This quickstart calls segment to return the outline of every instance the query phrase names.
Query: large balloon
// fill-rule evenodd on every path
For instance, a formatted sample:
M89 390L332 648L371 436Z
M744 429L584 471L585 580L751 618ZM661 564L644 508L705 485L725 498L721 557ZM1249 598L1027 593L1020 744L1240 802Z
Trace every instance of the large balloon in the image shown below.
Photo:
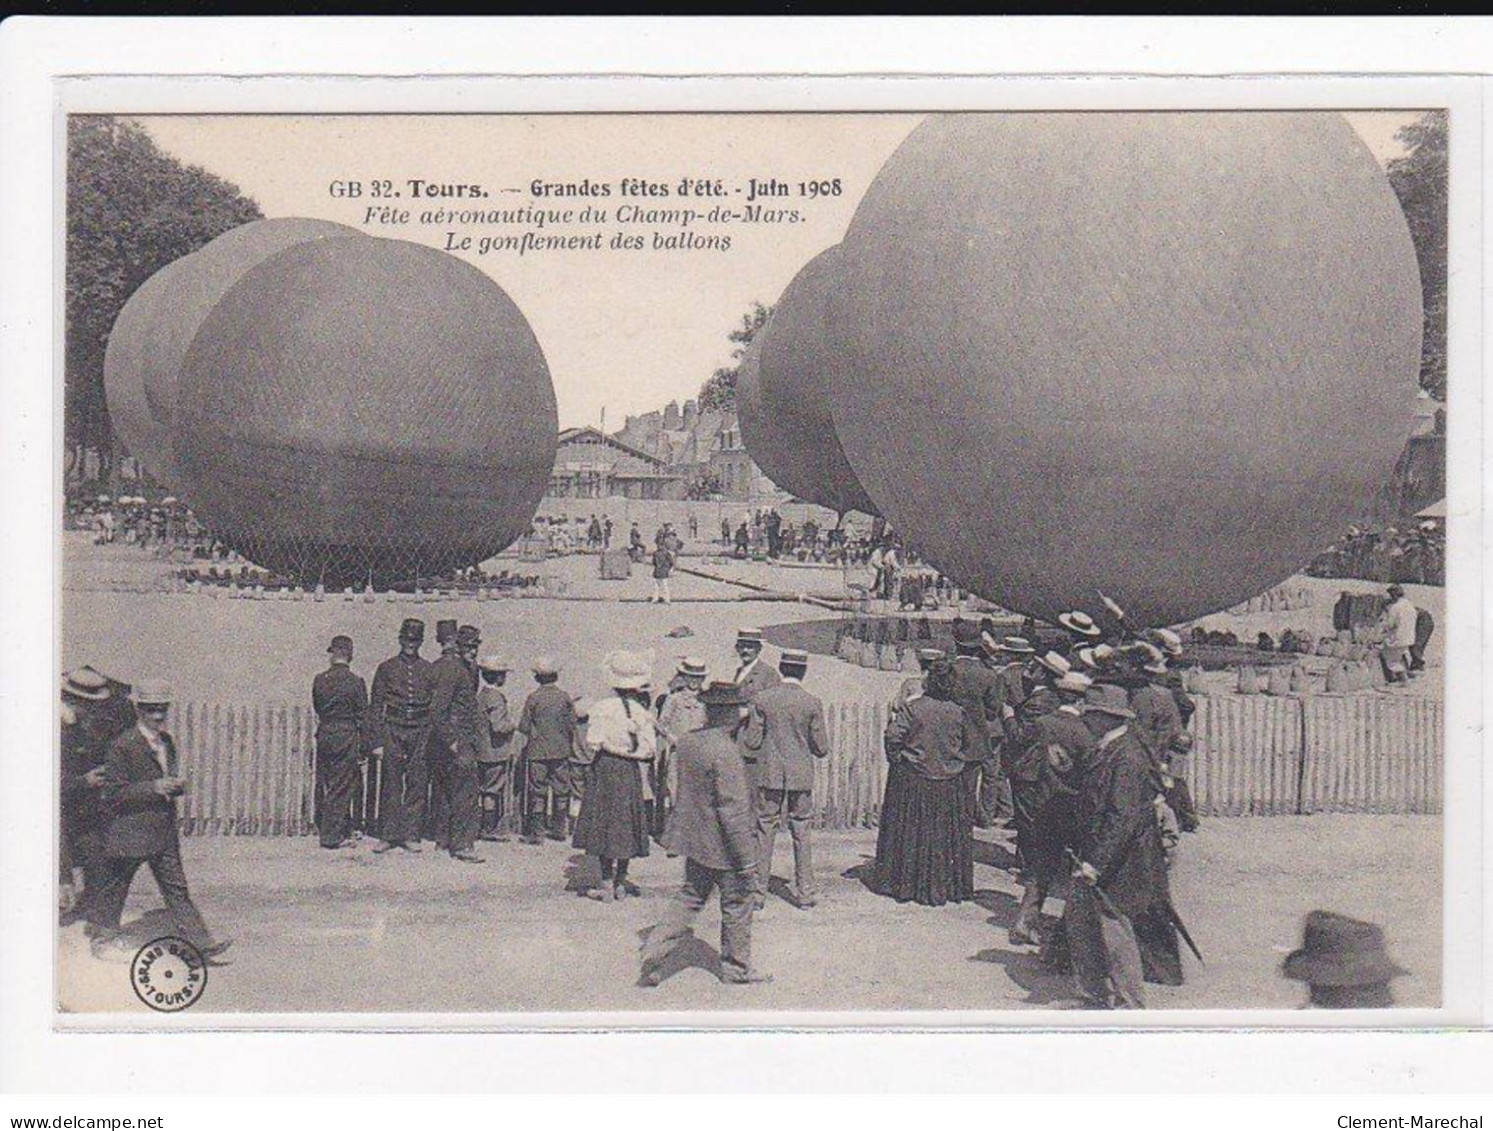
M527 528L553 471L557 431L556 402L545 359L527 320L505 293L479 270L441 252L402 241L356 236L305 242L266 260L242 277L203 321L182 366L176 421L189 503L196 515L254 562L298 576L340 583L368 577L390 583L473 564L506 547Z
M309 240L358 234L357 229L329 221L300 218L277 218L255 221L229 230L151 279L161 279L157 316L151 321L145 344L149 363L144 374L145 399L162 434L171 436L180 369L194 336L209 313L247 271L275 254ZM174 450L167 448L168 463L174 463Z
M146 395L145 381L151 365L147 344L155 322L161 315L169 276L181 267L183 260L179 260L159 270L134 291L116 319L108 338L104 362L104 384L111 428L128 450L154 478L174 485L178 476L172 456L172 445L166 426L152 414Z
M780 298L767 325L751 341L738 370L736 393L742 440L754 462L772 482L799 498L843 513L850 510L877 513L842 451L829 408L830 371L846 364L830 333L828 299L839 282L839 247L831 247L809 262L796 276Z
M1381 168L1341 115L1314 113L1049 113L940 115L922 123L884 165L857 211L843 245L845 280L833 296L838 344L852 363L833 369L835 427L856 474L885 514L939 567L1002 607L1049 618L1068 607L1094 608L1101 588L1145 624L1175 623L1235 604L1297 571L1357 515L1390 472L1408 431L1420 349L1421 305L1416 259L1404 216Z

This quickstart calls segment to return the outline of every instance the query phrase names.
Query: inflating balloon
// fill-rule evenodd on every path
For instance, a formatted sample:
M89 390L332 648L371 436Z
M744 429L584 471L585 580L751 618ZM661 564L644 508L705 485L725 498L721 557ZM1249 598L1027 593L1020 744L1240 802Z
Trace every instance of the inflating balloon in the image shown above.
M979 594L1013 610L1048 618L1069 607L1093 608L1102 589L1143 624L1173 623L1231 606L1299 570L1359 514L1391 470L1408 432L1420 350L1421 304L1416 259L1404 216L1381 168L1341 115L1313 113L1245 113L936 115L919 126L888 161L864 197L842 245L844 280L832 297L837 345L850 363L833 368L833 421L851 466L883 513L939 567Z
M528 527L553 470L557 431L556 402L545 359L527 320L504 292L477 269L441 252L402 241L357 236L300 243L249 270L204 319L182 365L176 421L188 503L200 519L248 558L271 569L337 584L367 579L395 583L476 563L506 547Z
M149 363L144 378L146 400L156 421L169 436L173 422L180 369L194 336L209 313L247 271L275 254L312 239L357 235L357 229L328 221L299 218L276 218L252 222L229 230L193 254L171 265L175 269L157 274L162 278L160 304L144 342Z
M839 282L839 249L833 246L809 262L786 288L769 321L750 342L738 371L736 397L743 444L759 468L772 482L797 497L843 513L850 510L877 514L844 455L829 408L830 370L846 364L830 333L828 299Z
M167 428L153 415L146 397L145 382L151 363L146 345L155 321L160 317L169 276L182 266L184 260L178 260L156 272L134 291L116 319L108 338L104 362L104 385L111 429L150 475L163 482L174 483L179 477Z

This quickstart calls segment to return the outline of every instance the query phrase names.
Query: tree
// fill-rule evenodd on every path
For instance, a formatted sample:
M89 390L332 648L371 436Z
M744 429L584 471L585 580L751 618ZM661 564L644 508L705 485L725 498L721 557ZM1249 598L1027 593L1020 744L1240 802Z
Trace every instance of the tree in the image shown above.
M729 367L718 368L702 386L698 395L701 410L734 411L736 399L736 381L741 359L747 347L771 316L772 308L759 302L754 302L750 311L743 315L739 326L728 333L728 339L736 345L731 354L735 364Z
M110 331L121 309L137 287L163 266L203 246L224 231L263 217L258 205L225 180L164 154L139 123L104 115L74 115L68 121L64 433L68 448L86 444L109 454L112 440L103 383L103 361Z
M1420 385L1440 401L1446 398L1447 234L1448 165L1447 113L1443 110L1429 111L1397 131L1397 137L1408 153L1389 162L1387 173L1405 214L1415 247L1422 285L1424 314Z

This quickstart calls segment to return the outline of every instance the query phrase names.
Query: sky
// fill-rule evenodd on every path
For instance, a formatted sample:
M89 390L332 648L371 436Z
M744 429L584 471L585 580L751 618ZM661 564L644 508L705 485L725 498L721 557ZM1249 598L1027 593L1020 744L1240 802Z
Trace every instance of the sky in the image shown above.
M165 151L235 183L269 217L315 217L349 224L377 236L403 238L444 249L451 231L474 237L472 247L452 251L493 277L527 315L546 356L557 395L561 427L605 422L609 431L621 426L625 417L693 396L717 367L732 363L728 334L755 300L771 305L804 263L841 239L865 188L922 115L836 114L746 115L271 115L157 116L137 118ZM821 182L827 190L811 200L798 195L761 201L765 207L798 211L799 222L696 226L699 235L730 235L730 250L692 250L480 252L481 235L510 234L522 228L418 223L420 213L431 208L607 208L607 224L578 223L544 229L545 234L678 232L675 224L621 223L619 206L710 209L719 198L621 198L624 177L677 187L682 178L721 180L734 210L745 203L751 180L781 182L796 195L799 183ZM1382 164L1401 152L1393 133L1416 113L1376 111L1344 114ZM533 198L533 182L574 184L585 179L614 186L609 199ZM410 199L410 179L436 184L481 185L486 199ZM385 204L411 212L409 223L368 223L367 209ZM352 180L363 186L359 198L334 195L332 184ZM399 199L373 199L376 181L389 181Z

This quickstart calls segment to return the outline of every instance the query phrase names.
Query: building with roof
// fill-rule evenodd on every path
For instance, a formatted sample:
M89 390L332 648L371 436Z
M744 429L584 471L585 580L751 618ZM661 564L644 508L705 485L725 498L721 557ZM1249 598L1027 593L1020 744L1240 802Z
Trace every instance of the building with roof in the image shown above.
M614 495L638 499L677 499L685 497L686 481L662 459L603 432L597 428L589 426L562 430L559 435L556 459L547 494L550 498L601 498Z

